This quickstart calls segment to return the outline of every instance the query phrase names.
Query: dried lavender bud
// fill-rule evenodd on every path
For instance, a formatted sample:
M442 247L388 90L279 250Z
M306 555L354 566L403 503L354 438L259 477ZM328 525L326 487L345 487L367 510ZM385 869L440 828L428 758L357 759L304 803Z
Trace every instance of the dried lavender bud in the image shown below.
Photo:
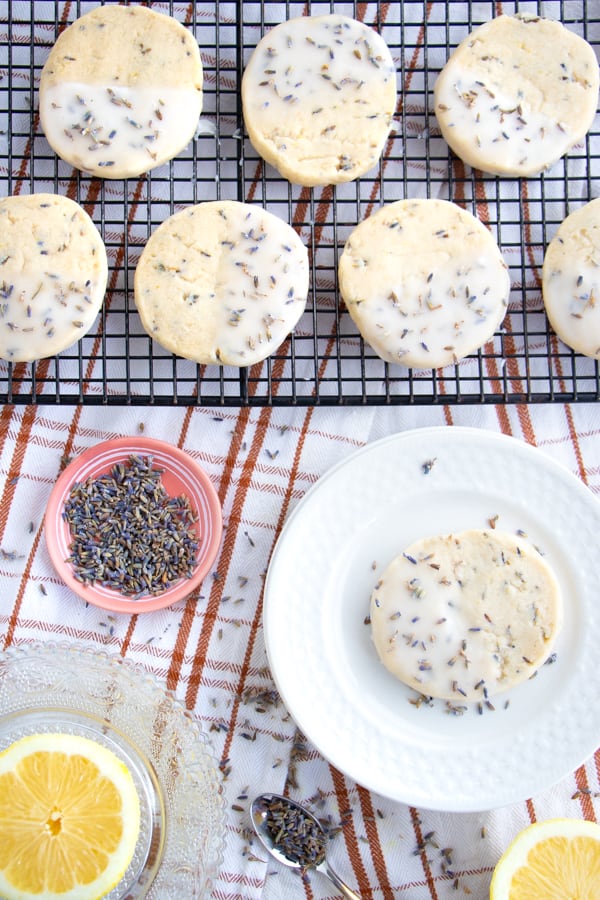
M63 516L69 524L73 538L68 559L75 569L75 578L82 583L97 584L117 590L125 595L136 597L146 594L160 594L180 579L191 577L197 559L198 539L195 525L196 519L188 497L170 497L161 483L162 470L154 468L152 458L133 455L126 463L117 463L109 473L87 479L73 486L66 501Z
M264 800L262 808L266 814L265 822L275 848L293 863L305 868L317 866L324 860L327 837L319 825L300 808L295 805L287 803L285 799L274 797Z

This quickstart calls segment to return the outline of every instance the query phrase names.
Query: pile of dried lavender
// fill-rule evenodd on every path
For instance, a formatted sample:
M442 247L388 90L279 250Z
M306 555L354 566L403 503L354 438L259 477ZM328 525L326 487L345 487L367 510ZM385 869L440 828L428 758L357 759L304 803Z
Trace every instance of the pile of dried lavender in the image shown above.
M195 527L196 518L187 496L169 497L161 482L162 470L153 468L153 458L132 455L128 462L115 464L109 473L77 482L72 488L65 504L63 515L70 527L72 539L68 561L73 565L76 579L83 583L97 583L133 597L161 593L178 580L192 575L197 556L198 538Z
M327 837L323 830L300 808L277 797L273 797L264 802L262 809L265 814L265 823L274 845L287 859L303 868L313 867L319 865L325 857L325 845Z

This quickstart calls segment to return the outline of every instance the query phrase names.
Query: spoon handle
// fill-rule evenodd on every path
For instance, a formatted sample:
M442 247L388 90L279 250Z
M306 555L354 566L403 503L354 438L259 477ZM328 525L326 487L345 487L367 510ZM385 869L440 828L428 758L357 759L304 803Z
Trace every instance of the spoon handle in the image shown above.
M321 870L339 890L347 900L361 900L360 895L355 892L345 884L331 867L327 861L325 865Z

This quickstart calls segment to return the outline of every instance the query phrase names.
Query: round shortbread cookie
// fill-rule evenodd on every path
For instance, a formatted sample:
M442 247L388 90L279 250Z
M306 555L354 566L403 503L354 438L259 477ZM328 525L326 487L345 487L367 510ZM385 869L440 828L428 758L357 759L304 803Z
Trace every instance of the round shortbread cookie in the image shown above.
M522 538L492 530L470 530L463 533L429 537L416 541L390 563L372 593L370 610L373 641L382 663L398 679L424 695L454 701L483 699L513 687L530 677L548 658L562 623L562 600L559 585L551 569L536 549Z
M391 128L396 101L396 71L389 49L381 36L363 23L339 14L295 18L273 27L256 46L241 80L244 119L250 140L257 152L291 182L307 186L334 184L354 180L372 168L378 161Z
M600 360L600 197L588 203L565 218L546 250L543 266L542 288L544 304L550 323L560 339L575 351Z
M491 338L505 315L510 289L508 270L491 232L475 217L451 202L431 199L400 200L385 206L359 224L349 236L339 262L340 291L348 310L364 339L384 361L416 368L438 368L457 361L480 347Z
M41 125L49 143L59 157L86 173L112 179L138 176L175 157L192 139L201 113L203 72L198 44L191 33L175 19L142 6L125 6L113 4L96 8L79 18L60 35L50 53L41 73L39 103Z
M308 291L308 253L300 238L289 224L260 207L235 201L210 201L185 209L163 222L150 238L142 254L135 272L135 301L144 327L150 336L171 352L203 364L215 363L246 367L263 360L274 352L293 329L305 309Z
M107 254L102 238L88 214L75 202L64 196L40 193L29 195L10 196L0 200L0 357L13 362L25 362L53 356L73 344L89 331L103 302L108 276Z
M502 15L474 29L450 56L434 85L435 112L444 138L457 156L472 167L494 174L516 176L532 176L549 167L585 136L593 122L598 103L599 81L599 65L591 45L557 21L526 15L508 16Z

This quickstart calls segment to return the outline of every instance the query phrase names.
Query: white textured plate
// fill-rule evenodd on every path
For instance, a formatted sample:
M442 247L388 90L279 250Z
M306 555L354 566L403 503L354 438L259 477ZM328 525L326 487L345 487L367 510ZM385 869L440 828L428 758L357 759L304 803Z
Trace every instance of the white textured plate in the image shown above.
M368 445L328 472L305 496L287 520L270 563L265 591L264 628L268 658L280 693L294 720L327 760L362 785L382 795L420 807L453 811L487 810L525 799L557 782L578 767L600 744L600 668L596 662L600 639L600 504L578 479L539 450L516 439L469 428L443 427L411 430ZM448 714L443 701L417 707L408 701L417 695L387 672L377 658L367 622L370 592L383 569L406 546L419 537L487 526L496 515L498 529L523 532L544 554L560 582L565 602L565 621L556 646L556 659L528 682L492 699L494 710L470 705L462 715Z

